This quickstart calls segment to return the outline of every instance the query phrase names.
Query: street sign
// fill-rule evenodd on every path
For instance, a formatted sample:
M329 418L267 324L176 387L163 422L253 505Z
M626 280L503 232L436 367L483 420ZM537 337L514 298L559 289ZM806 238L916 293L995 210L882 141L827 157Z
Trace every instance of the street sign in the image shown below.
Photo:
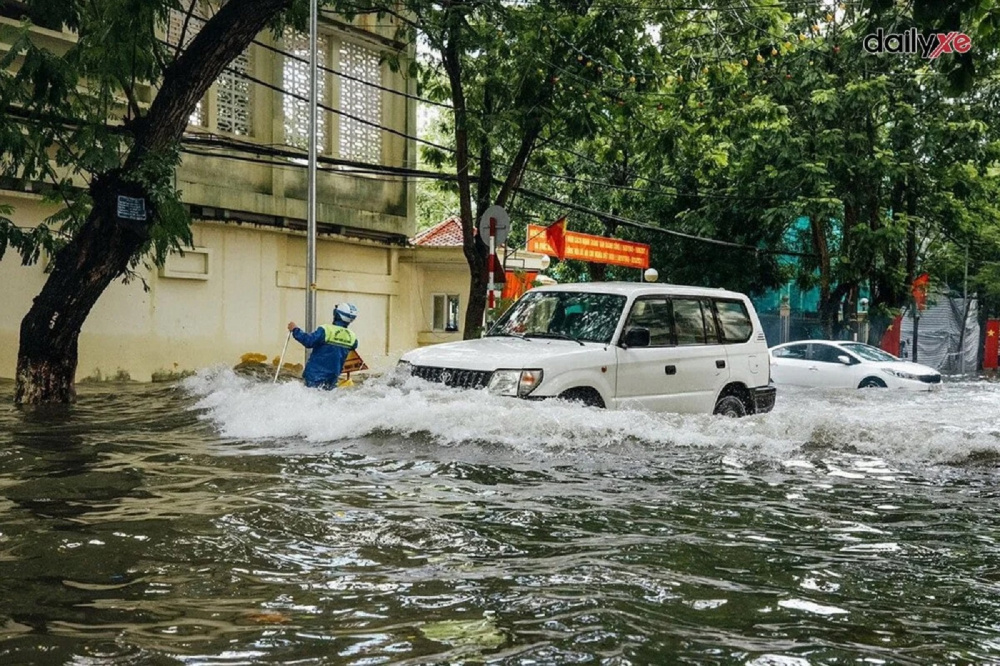
M128 221L134 221L143 222L147 221L147 211L145 199L140 197L134 197L118 194L116 204L116 214L118 219Z
M361 371L369 369L367 365L355 350L351 350L342 369L342 374L347 373L345 374Z
M489 243L490 231L490 218L495 219L495 241L496 245L503 245L507 238L510 228L510 219L508 214L502 206L494 205L488 208L484 213L479 222L478 229L480 237L484 243Z

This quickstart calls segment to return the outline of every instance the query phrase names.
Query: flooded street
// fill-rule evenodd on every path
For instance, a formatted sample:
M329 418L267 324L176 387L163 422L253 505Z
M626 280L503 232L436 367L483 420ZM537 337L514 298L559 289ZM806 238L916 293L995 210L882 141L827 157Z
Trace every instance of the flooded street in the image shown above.
M392 389L377 381L331 395L290 384L271 386L216 369L174 385L87 385L73 407L20 410L11 406L12 382L0 386L0 664L569 664L746 664L763 665L984 663L1000 661L1000 477L1000 384L947 384L940 393L781 391L774 413L742 419L600 411L566 404L521 401L412 383Z

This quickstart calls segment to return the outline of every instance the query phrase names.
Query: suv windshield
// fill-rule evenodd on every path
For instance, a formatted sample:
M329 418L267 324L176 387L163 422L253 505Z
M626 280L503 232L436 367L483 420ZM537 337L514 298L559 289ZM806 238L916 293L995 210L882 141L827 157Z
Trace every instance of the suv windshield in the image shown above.
M855 354L865 360L880 362L884 362L899 361L899 359L878 348L861 343L842 343L841 347Z
M606 344L610 342L623 311L626 300L624 295L578 292L529 291L500 317L490 330L487 336L567 337L572 339Z

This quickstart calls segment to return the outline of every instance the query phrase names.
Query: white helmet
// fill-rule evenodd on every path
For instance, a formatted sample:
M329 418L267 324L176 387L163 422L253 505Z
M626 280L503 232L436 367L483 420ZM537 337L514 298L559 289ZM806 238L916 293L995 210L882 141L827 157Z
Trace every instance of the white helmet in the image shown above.
M334 319L339 319L348 324L352 323L357 316L358 310L356 306L350 303L341 303L334 306L333 315Z

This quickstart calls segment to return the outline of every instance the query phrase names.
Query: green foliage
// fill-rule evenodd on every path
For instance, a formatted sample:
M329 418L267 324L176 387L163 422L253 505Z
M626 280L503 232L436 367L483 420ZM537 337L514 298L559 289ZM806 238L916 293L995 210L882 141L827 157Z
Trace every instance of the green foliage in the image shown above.
M51 254L55 252L61 244L46 225L33 228L23 228L16 225L6 216L13 213L12 207L7 205L0 205L0 259L2 259L7 249L12 247L20 256L24 265L33 264L38 260L43 249Z
M704 21L671 13L661 24L660 60L638 77L646 81L642 90L610 90L600 85L578 89L596 101L588 120L595 128L568 144L554 136L536 155L525 184L593 209L699 236L728 240L764 250L790 250L812 255L792 260L761 252L729 249L618 225L610 218L570 213L571 228L652 243L654 264L667 281L712 284L758 292L796 276L802 284L822 286L825 307L833 313L853 290L867 284L875 292L872 307L896 308L905 303L912 272L932 271L938 285L959 284L956 248L971 244L973 277L984 259L996 252L997 202L1000 191L995 113L998 91L996 77L981 76L973 93L957 95L949 72L950 54L931 64L915 56L871 56L862 51L861 38L878 24L903 29L915 21L898 2L878 13L852 4L832 13L828 5L819 1L721 12ZM566 211L547 204L531 204L520 198L522 212L551 220ZM586 279L600 268L559 264L563 278ZM986 41L978 57L995 72L996 53ZM806 215L818 233L796 231L794 223Z
M0 77L0 103L13 120L0 129L0 176L18 183L34 182L45 185L47 201L63 204L59 211L30 232L0 234L0 253L9 245L18 250L26 264L37 260L40 249L57 250L54 239L70 239L86 221L93 206L88 184L121 168L131 148L130 124L141 110L135 103L144 87L159 80L167 56L155 32L163 27L169 8L177 3L164 0L103 0L96 2L29 0L24 21L5 56ZM156 240L148 249L157 261L162 261L166 247L188 238L188 220L178 218L179 202L171 186L176 153L173 149L166 155L150 155L144 162L150 166L130 176L150 196L154 213L170 213L155 216ZM53 30L70 29L77 33L77 40L61 50L48 47L52 42L33 38L39 25Z

